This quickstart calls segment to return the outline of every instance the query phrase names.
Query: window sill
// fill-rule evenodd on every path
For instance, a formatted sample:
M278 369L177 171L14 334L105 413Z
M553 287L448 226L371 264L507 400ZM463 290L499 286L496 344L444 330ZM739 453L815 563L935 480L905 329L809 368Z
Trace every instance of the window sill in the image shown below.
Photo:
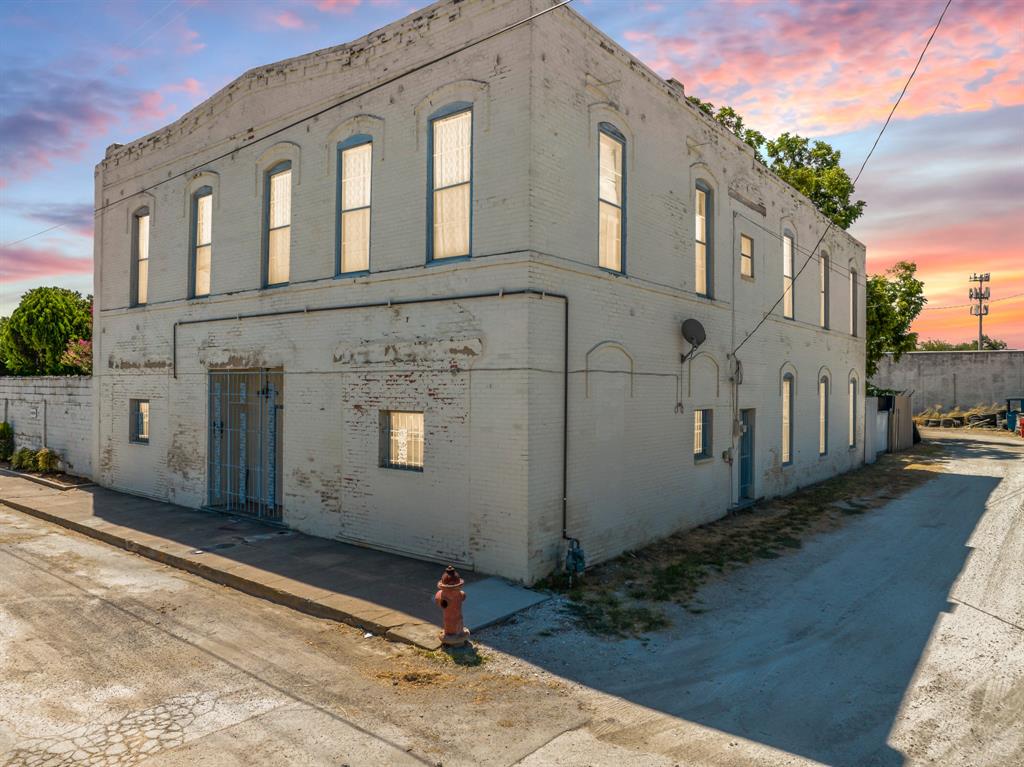
M753 283L754 281L755 283L755 277L751 275L745 275L741 274L740 276L742 280Z
M335 280L353 279L364 276L367 276L371 274L370 269L357 271L337 273L334 277Z
M710 455L694 455L694 465L700 465L709 464L714 461L714 456Z
M794 463L791 459L791 461L781 463L782 469L786 469L794 467Z
M626 273L620 269L618 270L598 265L599 270L607 274L618 277L627 277Z
M468 261L472 259L472 254L466 254L468 255L446 257L444 258L436 258L429 256L426 262L426 266L433 266L442 264L453 263Z
M129 444L148 446L150 441L147 439L144 440L140 439L130 439Z
M396 465L382 464L378 468L414 473L424 473L424 467L400 466Z

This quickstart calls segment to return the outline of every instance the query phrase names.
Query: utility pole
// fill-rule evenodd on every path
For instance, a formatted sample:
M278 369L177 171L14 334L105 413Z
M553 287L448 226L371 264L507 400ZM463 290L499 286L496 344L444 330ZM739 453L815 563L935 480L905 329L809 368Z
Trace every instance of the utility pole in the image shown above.
M969 292L969 299L977 301L977 305L972 305L970 308L971 314L978 317L978 345L977 350L981 352L983 341L983 317L989 313L989 307L986 302L990 299L990 287L983 287L983 284L990 281L990 273L983 274L972 274L968 281L979 283L977 288L972 287Z

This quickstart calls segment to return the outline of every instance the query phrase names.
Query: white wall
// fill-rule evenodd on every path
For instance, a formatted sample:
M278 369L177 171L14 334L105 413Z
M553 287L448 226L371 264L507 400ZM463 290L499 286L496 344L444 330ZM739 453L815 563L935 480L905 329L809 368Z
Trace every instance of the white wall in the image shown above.
M98 222L96 370L102 406L95 423L97 475L104 484L196 507L206 498L207 376L209 369L283 368L285 377L284 522L312 533L469 565L530 582L555 568L561 549L565 305L557 297L496 296L521 287L567 295L569 301L568 534L580 538L591 562L722 515L737 499L738 470L729 460L738 408L757 408L755 495L776 496L861 462L864 408L857 405L856 447L847 447L847 380L854 375L863 396L863 306L857 337L850 335L847 265L863 276L864 247L843 232L832 232L824 243L833 257L831 330L818 328L817 260L797 279L795 321L772 315L738 355L745 375L734 388L730 352L782 293L781 230L793 228L800 248L810 249L825 224L809 202L754 163L749 149L700 116L671 88L571 11L562 9L440 62L219 160L252 127L258 136L390 76L548 6L548 2L442 2L359 41L247 73L177 123L126 147L112 148L97 169L97 206L109 204ZM453 100L473 103L473 258L425 265L427 136L429 113ZM374 136L370 275L334 279L335 145L356 132ZM597 268L597 122L618 124L627 136L627 270L618 276ZM262 173L283 157L293 161L292 283L285 287L260 290ZM377 467L377 413L392 406L426 412L428 462L420 475ZM212 296L187 300L189 194L203 184L214 187ZM715 296L694 295L692 187L698 175L715 185ZM150 304L129 308L130 214L142 204L151 209ZM492 298L234 320L237 315L482 292ZM794 462L780 465L780 379L786 369L796 374ZM693 409L715 409L713 457L693 463ZM151 443L136 446L127 442L128 399L151 399ZM817 377L830 375L830 448L822 457L817 452ZM681 366L680 323L691 316L705 324L709 340L694 359ZM740 232L755 237L755 278L742 281L736 260ZM189 173L138 195L133 191L202 164L202 174Z
M90 477L92 473L92 455L93 383L90 377L47 377L0 377L0 400L3 404L3 419L12 425L15 433L15 448L26 447L37 450L46 445L60 454L63 470L81 476Z

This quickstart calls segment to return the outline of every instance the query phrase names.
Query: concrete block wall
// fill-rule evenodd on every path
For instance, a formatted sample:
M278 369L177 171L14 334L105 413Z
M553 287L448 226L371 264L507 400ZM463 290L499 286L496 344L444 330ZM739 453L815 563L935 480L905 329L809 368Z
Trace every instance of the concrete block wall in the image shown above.
M11 424L15 433L15 446L36 449L47 446L60 454L64 471L85 477L92 477L93 379L87 376L43 377L0 377L0 400L3 404L3 420Z
M1024 397L1024 350L1001 350L997 351L912 352L902 355L898 362L894 362L891 354L885 355L879 362L877 373L872 382L878 387L910 393L913 413L917 413L937 405L948 411L955 407L968 409L978 405L989 405L996 403L1004 407L1006 399Z

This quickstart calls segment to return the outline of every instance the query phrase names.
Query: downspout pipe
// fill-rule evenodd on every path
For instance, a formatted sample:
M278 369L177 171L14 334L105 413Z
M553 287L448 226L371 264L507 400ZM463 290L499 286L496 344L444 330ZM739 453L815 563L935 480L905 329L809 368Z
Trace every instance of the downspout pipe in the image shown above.
M569 300L565 294L555 293L530 288L493 292L460 294L337 305L234 314L205 318L175 321L172 328L172 378L177 380L177 347L179 326L202 324L325 312L354 310L448 302L501 298L506 296L533 295L542 298L553 298L563 301L564 307L563 336L563 410L561 532L563 540L574 540L568 534L567 516L568 494L567 474L568 462L569 368Z

